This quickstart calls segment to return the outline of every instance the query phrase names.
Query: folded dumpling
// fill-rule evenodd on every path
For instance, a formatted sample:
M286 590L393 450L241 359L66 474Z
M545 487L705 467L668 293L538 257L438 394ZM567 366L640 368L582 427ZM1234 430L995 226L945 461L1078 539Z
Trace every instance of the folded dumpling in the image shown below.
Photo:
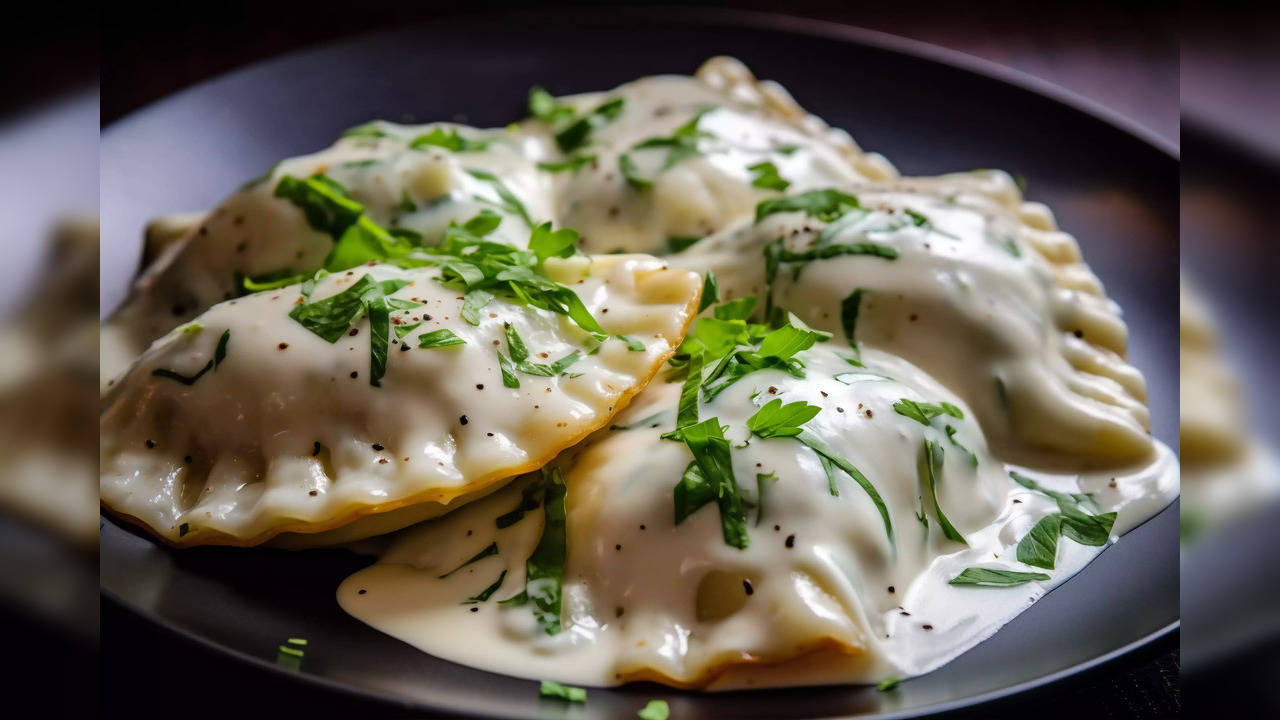
M103 327L103 380L121 373L151 341L219 302L241 296L251 287L281 283L321 268L344 271L343 255L334 251L340 242L363 244L362 223L372 222L403 243L434 246L453 222L461 223L485 209L504 218L493 237L523 248L533 227L551 219L550 176L533 165L546 151L538 138L502 130L481 130L450 124L414 125L374 122L349 130L330 149L282 161L232 194L212 211L154 223L148 230L148 264L125 303Z
M704 687L757 665L772 667L765 685L874 681L900 672L893 649L922 644L929 631L908 625L902 606L915 580L940 556L965 551L989 560L990 548L971 535L989 527L1005 507L1010 483L965 404L913 365L871 349L855 364L837 342L813 345L821 334L787 325L726 354L708 344L704 357L725 359L686 367L693 384L656 381L607 429L556 462L559 468L401 535L379 562L345 580L337 595L344 609L372 626L446 659L505 673L597 685L647 679L683 687ZM691 343L715 343L726 324L704 320ZM785 665L819 658L822 672L787 673ZM970 645L985 627L971 618L958 631Z
M561 222L582 232L584 250L591 252L642 252L659 254L674 251L752 214L756 203L780 194L835 184L896 178L896 170L879 155L864 153L844 131L834 129L805 111L777 84L758 81L739 61L719 56L702 65L695 77L668 75L643 78L609 91L557 99L535 93L530 103L537 120L522 126L526 132L542 132L554 156L539 166L555 177L555 211Z
M701 279L645 256L566 257L573 238L544 231L528 252L458 229L456 256L416 254L393 263L372 264L223 302L157 341L107 393L101 424L101 494L104 505L177 545L255 545L282 533L314 534L370 519L329 537L335 541L384 532L442 512L447 505L496 489L513 476L536 468L610 420L674 352L696 310Z
M1074 238L1055 229L1051 214L1040 204L1022 203L1015 185L1003 172L976 172L855 188L826 188L759 203L753 217L736 228L706 239L671 259L674 264L716 274L723 300L760 295L762 313L784 308L815 327L838 334L857 347L877 348L900 356L928 371L973 407L998 455L1020 463L1117 466L1151 459L1144 377L1126 360L1127 330L1117 305L1107 298L1099 281L1082 260Z

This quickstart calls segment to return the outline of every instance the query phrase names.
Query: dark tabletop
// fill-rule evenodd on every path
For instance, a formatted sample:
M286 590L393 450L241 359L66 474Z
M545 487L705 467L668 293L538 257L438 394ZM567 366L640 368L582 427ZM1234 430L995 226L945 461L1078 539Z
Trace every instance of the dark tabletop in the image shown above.
M1149 2L1047 4L1003 1L965 3L900 0L894 3L745 2L735 6L828 19L921 40L986 58L1067 88L1138 123L1168 141L1179 140L1179 66L1176 6ZM167 4L136 13L117 9L105 15L101 49L103 125L193 83L286 51L400 23L419 22L444 14L529 3L442 2L418 4L369 0L335 13L314 2L263 3L227 0L214 4ZM285 683L167 634L107 602L101 616L103 714L136 717L281 717L409 717L391 706L373 711L366 702L330 695L314 687ZM1163 718L1177 715L1181 706L1177 634L1074 682L965 717L1012 718L1034 713L1038 718Z

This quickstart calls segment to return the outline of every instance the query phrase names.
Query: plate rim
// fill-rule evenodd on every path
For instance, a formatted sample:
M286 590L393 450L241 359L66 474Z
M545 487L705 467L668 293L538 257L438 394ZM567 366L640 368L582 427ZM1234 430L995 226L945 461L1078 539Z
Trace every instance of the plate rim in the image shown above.
M183 87L116 118L100 129L100 142L108 140L117 130L235 76L337 47L365 43L382 36L409 34L444 24L463 24L481 19L509 24L520 18L561 19L568 25L597 21L637 20L651 26L667 26L685 23L812 36L876 49L907 58L919 59L990 80L1036 95L1119 132L1170 160L1180 164L1180 141L1165 137L1135 119L1065 87L1023 71L969 53L881 31L832 21L765 11L705 7L628 5L619 7L559 8L544 10L466 11L451 13L434 21L417 21L397 26L387 26L313 43L242 65ZM216 641L143 609L100 584L101 599L177 638L275 675L286 682L311 683L331 691L403 708L469 718L493 717L307 672L293 672L264 659ZM909 709L880 712L868 715L826 717L863 717L891 720L953 713L1015 700L1035 690L1079 682L1112 664L1180 634L1181 614L1165 625L1108 652L1024 682L973 695ZM1167 505L1128 532L1133 532L1169 512L1178 512L1179 495ZM123 532L133 533L105 511L101 515ZM690 693L670 687L669 693Z

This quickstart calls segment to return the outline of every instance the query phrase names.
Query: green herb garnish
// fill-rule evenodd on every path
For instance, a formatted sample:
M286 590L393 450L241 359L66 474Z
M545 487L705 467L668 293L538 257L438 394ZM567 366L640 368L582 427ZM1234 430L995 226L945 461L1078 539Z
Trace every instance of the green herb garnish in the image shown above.
M186 385L192 385L207 373L215 369L225 360L230 336L230 330L226 330L220 337L213 356L199 371L192 375L185 375L169 369L157 368L152 370L152 375L163 377L177 381ZM195 334L188 334L189 338Z
M496 542L491 542L490 544L460 565L449 571L439 576L438 579L445 579L467 566L489 556L498 554L498 548Z
M418 348L425 349L447 347L465 344L465 340L458 336L452 331L446 328L442 328L420 335L418 339ZM396 332L399 333L399 327Z
M446 149L452 152L476 152L485 150L489 146L489 141L470 140L460 135L456 129L452 129L447 132L441 128L434 128L429 132L414 138L409 144L409 148L417 150L432 147L438 147Z
M623 111L626 101L622 98L616 98L603 103L574 121L563 129L555 133L555 140L562 152L570 152L585 144L593 131L614 121Z
M1008 570L976 567L969 567L948 582L952 585L963 585L993 587L1009 587L1021 585L1031 581L1041 581L1050 579L1049 575L1036 572L1024 572Z
M755 176L752 181L753 186L765 189L784 191L792 184L780 176L777 167L771 162L766 161L748 167L749 171L753 172Z
M645 707L637 712L637 717L641 720L669 720L670 714L669 704L663 700L649 700Z
M542 680L540 684L539 695L543 697L559 698L572 703L585 703L587 698L587 691L582 688L563 685L554 681Z
M930 426L930 419L944 414L959 419L964 419L963 412L956 406L950 403L942 402L936 404L920 402L904 398L893 404L893 409L899 414L914 420L926 426Z
M918 464L918 475L934 509L936 518L943 531L945 537L956 542L968 545L962 534L954 527L945 514L938 501L936 488L941 479L944 458L942 446L926 438L924 442Z

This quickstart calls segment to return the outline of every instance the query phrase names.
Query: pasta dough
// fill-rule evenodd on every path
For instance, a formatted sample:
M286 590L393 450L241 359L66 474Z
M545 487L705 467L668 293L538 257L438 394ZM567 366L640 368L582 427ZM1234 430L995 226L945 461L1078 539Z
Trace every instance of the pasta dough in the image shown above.
M675 348L694 310L699 284L695 274L666 268L651 258L624 256L589 259L581 257L549 262L551 275L568 281L609 335L602 343L573 326L561 315L493 298L472 326L459 316L465 301L459 291L436 282L440 269L405 270L382 264L330 276L316 283L313 303L361 284L403 284L386 295L407 307L391 313L390 326L412 328L395 334L378 387L371 383L373 331L368 317L340 326L332 343L288 315L304 298L297 284L222 303L158 341L107 397L102 422L102 496L104 504L174 544L257 544L282 532L314 533L342 526L364 516L420 504L439 514L455 499L498 487L510 477L535 468L604 423L631 398ZM421 347L424 337L452 334L461 344ZM553 362L577 352L567 368ZM207 364L209 369L189 383L191 375ZM533 370L517 365L527 357Z

